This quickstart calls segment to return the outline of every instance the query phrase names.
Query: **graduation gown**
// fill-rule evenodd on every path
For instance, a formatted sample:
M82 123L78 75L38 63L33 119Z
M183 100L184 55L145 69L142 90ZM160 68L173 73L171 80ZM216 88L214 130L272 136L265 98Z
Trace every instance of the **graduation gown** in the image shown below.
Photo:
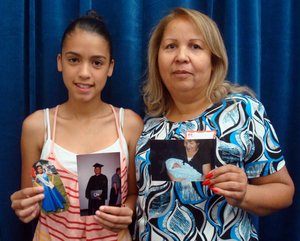
M89 201L88 206L88 214L90 215L94 215L101 205L105 205L105 201L107 198L108 181L106 176L102 174L98 175L100 176L93 175L95 176L90 177L86 190L85 194L86 198L88 198ZM100 196L101 200L96 199L92 199L91 195L91 191L94 190L102 190L102 192Z

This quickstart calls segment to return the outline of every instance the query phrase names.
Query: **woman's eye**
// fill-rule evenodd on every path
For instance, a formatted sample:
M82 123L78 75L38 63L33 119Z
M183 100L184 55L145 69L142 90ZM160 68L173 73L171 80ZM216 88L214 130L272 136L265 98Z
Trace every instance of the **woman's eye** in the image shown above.
M174 44L168 44L166 48L168 49L172 49L176 48L176 45Z
M192 47L192 49L201 49L201 48L198 44L194 44L190 47Z

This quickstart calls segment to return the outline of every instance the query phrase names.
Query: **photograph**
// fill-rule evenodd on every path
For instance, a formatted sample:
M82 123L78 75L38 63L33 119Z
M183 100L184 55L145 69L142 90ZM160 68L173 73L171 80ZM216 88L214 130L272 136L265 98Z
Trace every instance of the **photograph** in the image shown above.
M81 216L95 215L95 213L101 205L117 206L121 206L121 195L120 191L121 187L120 154L119 152L112 152L110 153L99 153L91 154L77 155L77 165L78 175L79 189L80 211Z
M33 186L44 186L44 192L45 198L39 202L40 207L43 213L48 214L60 213L68 210L69 206L69 202L64 186L56 169L50 161L44 160L40 160L33 164L31 171L31 175Z
M214 166L215 160L215 139L187 139L183 140L150 140L150 148L151 150L150 155L152 176L152 180L157 181L204 181L205 177L211 170Z

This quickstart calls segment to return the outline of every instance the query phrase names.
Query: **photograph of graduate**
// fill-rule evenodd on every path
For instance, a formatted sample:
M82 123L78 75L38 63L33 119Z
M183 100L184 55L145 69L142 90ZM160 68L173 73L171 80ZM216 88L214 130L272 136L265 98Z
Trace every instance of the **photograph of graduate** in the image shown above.
M202 139L200 140L150 140L150 156L151 164L152 180L163 181L203 181L205 177L214 166L215 160L215 139Z
M43 193L46 197L39 203L43 213L48 214L59 213L67 210L69 206L69 202L62 182L57 171L50 161L44 160L40 160L32 166L32 170L31 174L32 176L33 186L44 186L44 190Z
M88 200L88 215L94 215L101 205L105 205L105 201L107 198L108 181L106 175L102 174L101 171L103 165L96 162L93 166L95 175L91 176L88 182L85 192L85 196Z
M109 201L108 197L109 193L109 188L113 186L112 180L114 175L116 174L116 170L120 165L120 152L114 152L112 153L100 153L81 155L77 155L77 162L79 189L80 215L82 216L95 215L95 212L103 205L109 205Z

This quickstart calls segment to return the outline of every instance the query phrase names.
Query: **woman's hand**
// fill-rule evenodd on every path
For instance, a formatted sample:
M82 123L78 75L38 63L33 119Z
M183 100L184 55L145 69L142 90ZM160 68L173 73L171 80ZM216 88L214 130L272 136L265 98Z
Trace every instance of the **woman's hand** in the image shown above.
M208 178L201 184L205 185L209 185L209 188L217 194L225 197L227 201L230 205L238 207L243 201L245 197L247 191L248 181L246 174L242 169L236 166L228 164L230 165L225 165L215 169L206 176Z
M226 165L215 169L206 175L206 180L201 184L207 185L216 193L225 197L227 201L230 205L235 206L257 216L265 216L287 207L292 204L294 192L294 184L287 170L286 166L284 166L279 170L272 174L260 177L250 179L248 182L245 172L241 169L232 165Z
M35 187L25 188L12 194L11 197L11 202L12 202L11 206L12 208L21 221L25 223L28 223L34 219L39 216L40 210L40 208L38 202L44 199L44 193L43 195L44 187L42 186L37 186L39 187Z
M105 206L101 206L96 212L94 217L97 222L104 228L113 232L118 233L123 230L127 228L132 222L132 218L133 212L129 207L119 207Z

